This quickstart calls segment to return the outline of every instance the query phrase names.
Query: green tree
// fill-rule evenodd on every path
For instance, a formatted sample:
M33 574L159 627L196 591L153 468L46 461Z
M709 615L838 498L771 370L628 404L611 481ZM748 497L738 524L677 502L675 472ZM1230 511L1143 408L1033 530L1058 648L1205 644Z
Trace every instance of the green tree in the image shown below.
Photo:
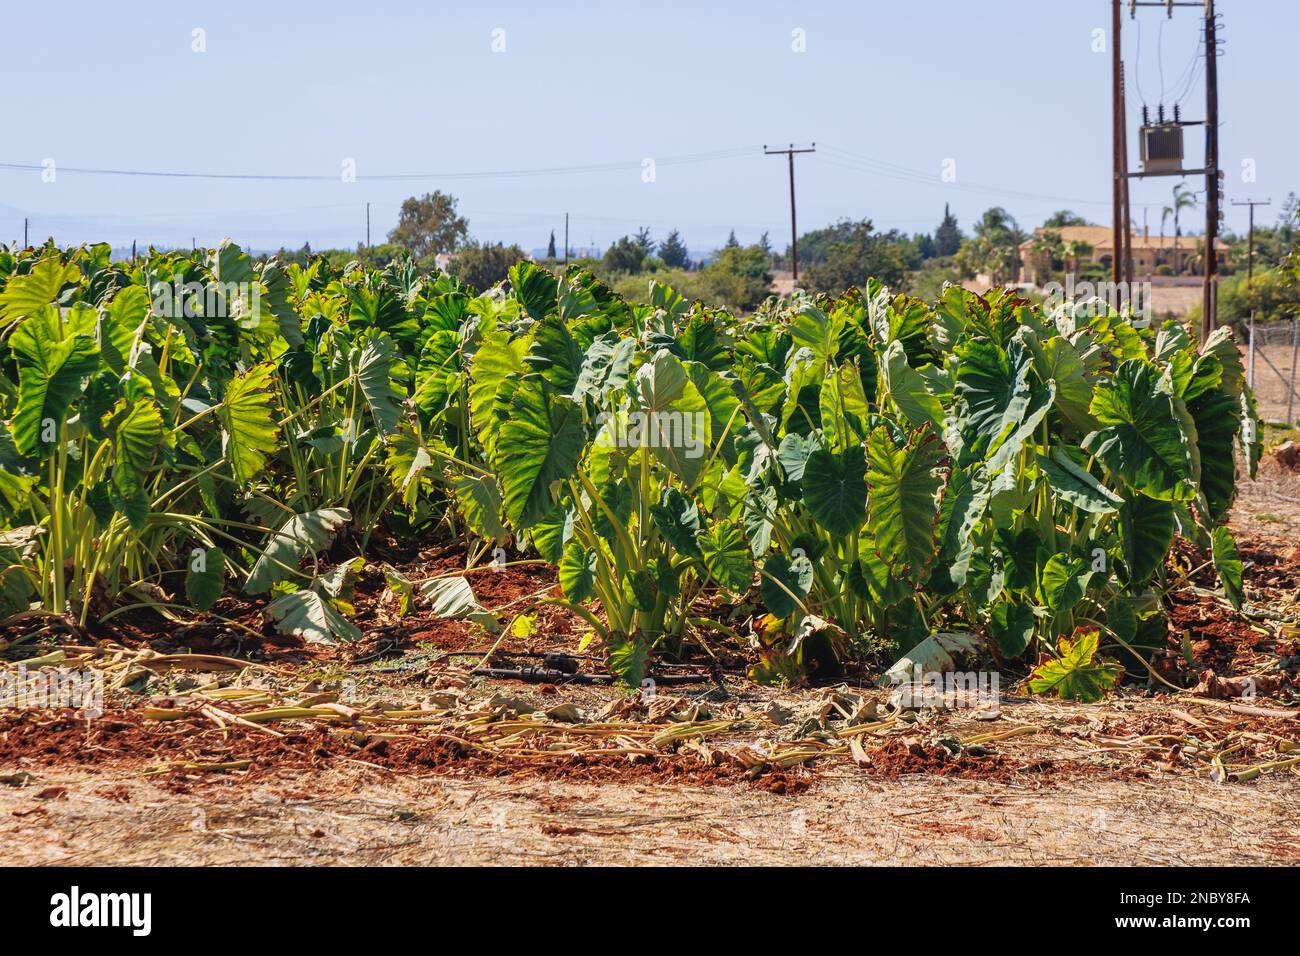
M556 260L557 256L556 239L554 230L552 230L550 234L547 250L547 258L552 261Z
M415 257L421 259L434 254L453 251L468 236L468 221L456 213L457 198L436 190L421 197L410 197L402 203L397 226L388 234L389 242L408 248Z
M816 292L838 295L849 288L864 286L869 278L875 278L896 289L904 284L909 270L909 252L915 253L909 241L895 232L875 233L869 219L841 225L842 237L829 244L823 260L807 269L804 279L809 288Z
M647 258L653 255L656 245L651 238L651 229L647 226L638 229L633 240L641 249L643 253L643 258Z
M739 244L733 227L730 232L728 239L725 245L725 248L739 248Z
M478 290L486 290L507 278L509 267L528 256L518 245L505 246L501 243L480 243L471 241L458 251L449 266L450 273L461 281Z
M688 263L688 250L678 231L674 228L659 246L658 255L662 262L669 268L685 268Z
M711 302L739 309L752 310L770 295L772 280L767 253L758 245L743 247L737 245L724 248L715 260L702 270L701 284Z
M1043 224L1046 228L1058 228L1089 225L1088 221L1083 217L1076 214L1069 210L1058 210L1046 219Z
M603 268L610 273L638 273L642 270L646 257L646 251L639 241L628 236L624 236L614 242L605 253L603 260Z
M956 254L964 237L958 225L956 218L951 215L948 204L945 204L945 208L943 220L934 233L934 247L936 256L950 256Z
M990 207L973 228L976 237L988 237L996 244L1018 244L1026 238L1015 219L1002 207Z

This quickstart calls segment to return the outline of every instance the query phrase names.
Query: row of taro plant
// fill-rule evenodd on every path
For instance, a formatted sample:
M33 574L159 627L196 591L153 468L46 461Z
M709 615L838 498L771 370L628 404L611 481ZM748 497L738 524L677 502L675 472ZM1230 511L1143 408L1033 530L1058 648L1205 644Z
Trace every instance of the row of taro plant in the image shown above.
M0 520L0 614L53 613L91 624L136 604L211 608L228 582L272 598L267 614L282 628L316 641L355 637L347 596L360 562L321 567L318 554L364 555L371 529L463 537L469 565L508 544L558 565L559 601L586 619L623 679L637 684L652 652L740 639L759 648L754 677L777 680L874 652L906 650L935 631L974 631L1000 656L1059 655L1065 684L1114 676L1059 640L1085 627L1133 655L1163 643L1164 558L1178 533L1207 549L1231 601L1240 602L1240 561L1223 521L1233 496L1237 447L1254 470L1257 424L1235 345L1224 330L1198 348L1179 325L1148 329L1103 309L1063 307L1051 316L1008 293L981 297L950 287L933 307L873 285L833 300L798 297L739 320L654 286L649 305L629 306L585 273L559 277L523 262L504 285L481 295L399 263L381 272L259 264L229 242L216 250L112 264L104 247L0 254ZM425 582L424 593L439 610L485 620L465 579ZM757 600L767 612L746 630L725 610ZM389 582L408 600L414 587L394 572Z

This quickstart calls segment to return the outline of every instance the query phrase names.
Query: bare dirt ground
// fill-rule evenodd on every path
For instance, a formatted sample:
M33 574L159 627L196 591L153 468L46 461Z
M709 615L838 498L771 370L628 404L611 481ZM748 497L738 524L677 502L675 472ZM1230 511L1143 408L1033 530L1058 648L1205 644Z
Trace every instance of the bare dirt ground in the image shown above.
M202 865L749 864L927 864L1296 865L1300 860L1300 837L1292 824L1297 794L1294 780L1274 779L1241 788L1170 776L1139 782L1110 780L1042 785L916 776L877 781L850 770L824 773L815 788L795 798L750 788L628 783L581 784L537 780L429 778L358 769L274 774L267 780L177 795L130 774L61 770L42 777L43 784L67 789L64 797L37 801L19 791L0 793L7 862L11 865Z
M491 648L462 622L406 617L399 626L378 599L357 600L366 640L343 651L286 646L206 623L64 646L70 664L104 667L109 683L104 716L90 721L73 711L0 710L0 831L12 865L97 864L932 864L1297 864L1300 846L1293 815L1300 793L1300 724L1296 676L1300 655L1300 476L1266 457L1257 483L1244 482L1232 517L1245 565L1247 616L1233 615L1205 578L1174 598L1169 649L1158 671L1183 691L1141 679L1099 705L1028 699L1004 685L1001 706L907 709L861 677L836 686L772 689L752 685L731 665L644 697L605 686L492 679L468 673ZM576 651L575 623L546 611L536 635L504 637L489 661L498 667L546 663L523 655ZM493 608L513 605L550 587L548 570L523 566L475 585ZM434 550L414 559L432 571L452 566L456 557ZM701 672L698 663L668 673ZM1247 680L1258 696L1241 698Z

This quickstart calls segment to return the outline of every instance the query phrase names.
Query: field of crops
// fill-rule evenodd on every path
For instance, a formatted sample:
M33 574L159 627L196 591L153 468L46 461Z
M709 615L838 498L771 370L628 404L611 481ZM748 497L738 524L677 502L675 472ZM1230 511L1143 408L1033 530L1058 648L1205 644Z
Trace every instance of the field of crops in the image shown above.
M973 294L951 286L936 303L917 301L873 284L838 298L773 299L750 316L729 316L656 286L649 305L629 305L585 272L560 277L521 261L504 286L481 293L399 264L379 272L257 261L229 242L216 249L111 262L107 246L0 252L0 629L19 642L55 633L111 634L115 622L150 615L161 621L225 620L228 607L256 604L265 634L326 644L357 641L353 595L359 579L381 573L398 617L418 606L496 634L534 627L538 606L556 605L584 622L575 642L631 688L655 677L659 661L744 654L750 679L766 684L879 672L905 652L921 667L955 648L1029 673L1028 691L1090 701L1104 697L1125 673L1147 680L1151 653L1166 644L1168 593L1208 568L1232 605L1242 602L1242 559L1224 520L1235 495L1238 460L1252 473L1261 448L1236 342L1222 329L1199 347L1179 324L1148 328L1085 302L1049 315L1008 293ZM535 562L558 568L558 590L509 614L490 612L475 593L478 572ZM375 537L458 547L463 570L415 578L373 553ZM1165 562L1179 535L1200 555L1196 567L1176 575Z

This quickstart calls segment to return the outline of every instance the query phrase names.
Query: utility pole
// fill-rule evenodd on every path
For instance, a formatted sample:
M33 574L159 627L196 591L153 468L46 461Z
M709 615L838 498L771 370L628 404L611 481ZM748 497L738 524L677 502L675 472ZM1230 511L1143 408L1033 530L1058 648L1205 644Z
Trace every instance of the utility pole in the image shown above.
M1119 149L1121 196L1121 224L1123 251L1123 275L1127 285L1126 296L1132 303L1133 270L1131 211L1130 206L1128 172L1126 93L1126 79L1123 65L1121 62L1119 95L1120 99L1120 134Z
M1113 177L1112 200L1113 207L1112 240L1113 253L1112 264L1112 281L1118 283L1121 279L1123 250L1122 220L1121 151L1122 128L1120 115L1122 102L1121 97L1121 0L1112 0L1111 46L1112 60L1112 162Z
M564 241L564 270L567 275L569 260L569 215L566 211L565 218Z
M370 202L366 201L366 246L368 250L371 245L370 216Z
M23 244L26 249L29 245L29 241L28 237L29 229L29 219L24 216L24 239Z
M1254 210L1256 206L1267 206L1271 204L1271 200L1258 201L1254 200L1238 201L1234 200L1231 204L1235 206L1248 206L1249 223L1248 230L1248 289L1253 277L1253 250ZM1248 361L1247 379L1249 387L1254 388L1255 328L1255 310L1252 304L1249 320Z
M1194 7L1203 11L1206 66L1206 115L1203 121L1182 121L1175 103L1173 124L1165 123L1162 105L1156 128L1163 130L1172 125L1179 128L1195 125L1205 125L1205 165L1201 170L1185 170L1181 168L1182 157L1181 138L1177 147L1178 156L1175 169L1162 165L1172 158L1166 155L1154 157L1162 163L1160 168L1147 168L1150 126L1144 109L1143 126L1143 171L1124 175L1137 177L1177 175L1181 177L1205 174L1206 218L1201 338L1203 342L1217 325L1217 238L1220 222L1220 184L1223 171L1219 170L1217 63L1217 17L1213 0L1128 0L1131 17L1141 7L1158 7L1165 10L1167 17L1173 17L1174 7ZM1120 113L1120 54L1117 41L1112 53L1113 83L1113 112L1117 121ZM1119 243L1121 190L1117 180L1114 193L1114 224L1117 248ZM1120 0L1112 0L1112 40L1118 41L1120 22ZM1115 131L1115 169L1119 169L1119 149L1124 135L1117 122ZM1117 266L1111 272L1118 281Z
M791 257L793 284L794 288L798 288L797 231L795 191L794 164L793 158L796 153L815 153L815 142L807 148L796 148L792 142L787 149L769 149L764 145L764 153L770 155L786 155L788 159L791 215Z
M1216 242L1219 224L1218 113L1216 16L1213 0L1205 0L1206 109L1206 224L1202 327L1201 339L1204 343L1217 324L1217 265Z

